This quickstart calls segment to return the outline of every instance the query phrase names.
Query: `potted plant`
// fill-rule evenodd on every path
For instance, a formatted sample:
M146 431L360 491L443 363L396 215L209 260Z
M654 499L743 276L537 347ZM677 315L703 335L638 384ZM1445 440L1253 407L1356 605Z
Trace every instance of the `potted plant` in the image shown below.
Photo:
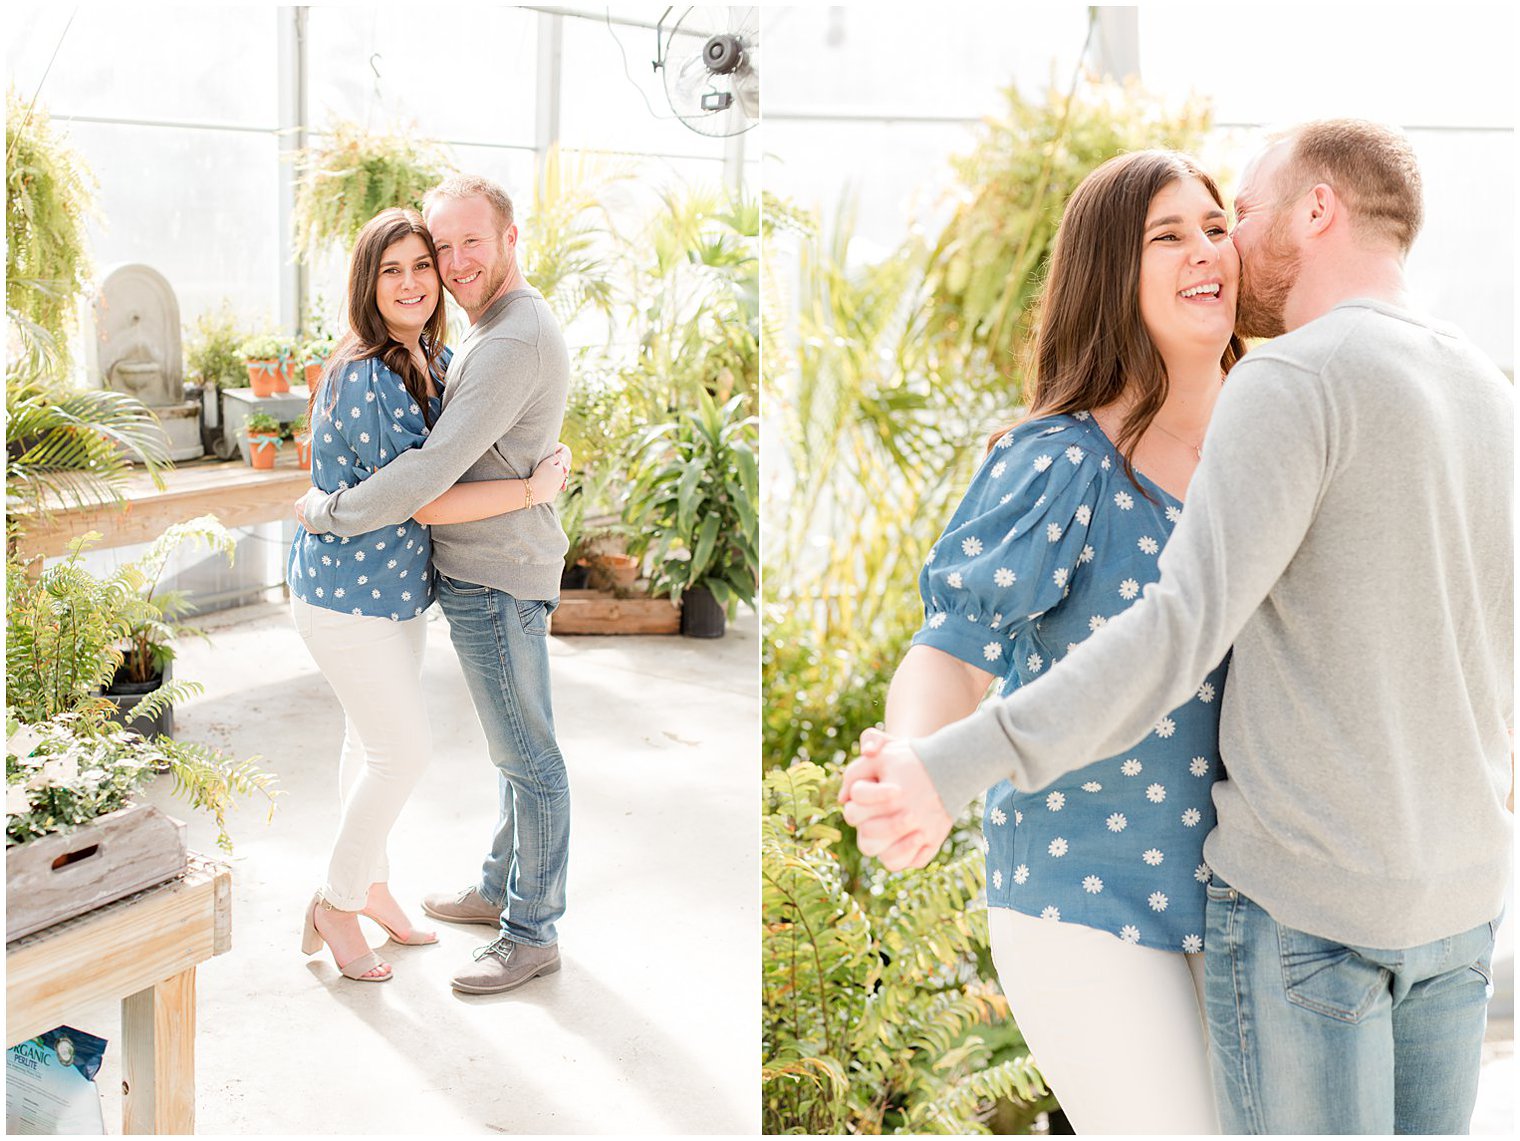
M296 353L292 340L272 334L260 334L248 338L241 344L240 351L245 363L248 379L255 396L265 397L289 391Z
M335 339L330 333L322 333L305 340L300 347L300 354L304 370L304 383L309 387L314 386L320 382L325 366L335 347Z
M294 247L300 260L308 262L328 248L347 249L363 225L385 207L420 207L423 194L442 179L449 166L440 151L413 132L388 133L368 131L354 122L337 122L321 141L303 150L298 158L299 177L294 212Z
M682 633L694 637L722 637L725 615L742 601L753 606L758 578L758 471L756 449L758 429L755 417L744 414L745 394L736 395L719 407L705 391L697 391L697 406L647 430L633 454L643 457L642 469L630 474L631 485L625 517L634 532L629 544L631 553L650 556L652 588L682 604Z
M167 596L152 595L161 561L186 538L197 537L217 545L219 527L208 517L166 532L143 559L100 579L81 566L82 552L101 535L94 531L71 542L68 557L32 576L27 565L14 556L7 559L6 711L7 717L7 847L81 825L120 808L162 768L173 774L176 793L214 816L222 848L231 849L224 818L235 797L258 791L272 799L275 778L249 762L236 761L202 745L130 733L111 720L112 704L100 693L124 663L130 639ZM167 684L142 704L151 707L200 692L198 684L180 681Z
M161 591L161 581L170 556L187 543L223 555L231 566L237 543L214 516L208 515L169 527L140 558L118 569L109 581L119 585L124 602L122 610L127 627L121 661L102 693L116 708L113 719L146 737L162 734L173 737L173 701L192 695L193 687L172 687L172 673L175 639L203 636L203 632L178 621L190 605L182 591Z
M294 443L297 463L302 470L311 470L311 436L308 413L302 412L292 421L287 431L287 437Z
M229 458L236 443L226 438L222 402L222 391L244 387L247 382L247 367L242 350L243 340L229 306L225 301L218 312L204 314L196 321L192 332L186 341L185 361L186 373L200 389L202 436L206 451L223 459Z
M250 414L244 426L245 438L248 446L245 450L246 458L254 469L267 470L274 468L277 449L281 444L282 427L280 421L269 413L255 412Z

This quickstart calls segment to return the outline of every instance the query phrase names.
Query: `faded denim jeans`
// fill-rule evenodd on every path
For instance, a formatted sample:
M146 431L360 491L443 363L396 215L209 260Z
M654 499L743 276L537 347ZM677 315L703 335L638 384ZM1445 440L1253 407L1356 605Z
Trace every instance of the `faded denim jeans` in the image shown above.
M1387 950L1341 944L1278 923L1259 906L1218 878L1206 888L1205 997L1216 1099L1225 1134L1466 1134L1474 1110L1491 979L1491 957L1498 920L1409 949Z
M438 574L437 591L499 779L499 821L484 867L479 890L485 899L502 907L501 933L513 942L543 947L557 942L555 923L565 911L571 800L566 770L554 732L547 644L548 617L558 601L520 600L505 592Z

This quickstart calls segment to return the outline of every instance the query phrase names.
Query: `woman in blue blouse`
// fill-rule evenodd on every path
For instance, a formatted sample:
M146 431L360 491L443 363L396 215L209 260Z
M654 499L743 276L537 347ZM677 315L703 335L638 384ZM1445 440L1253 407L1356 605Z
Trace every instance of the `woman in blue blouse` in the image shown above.
M1100 166L1072 193L1055 242L1042 307L1028 417L996 435L960 506L930 553L920 581L927 619L892 679L884 727L894 736L921 736L972 713L990 687L999 694L1056 668L1090 634L1133 602L1157 577L1157 555L1178 520L1223 376L1242 350L1233 333L1239 267L1217 186L1190 159L1168 151L1124 155ZM1163 719L1143 742L1119 756L1099 758L1034 796L1003 783L989 792L985 808L989 934L1001 984L1035 1058L1078 1132L1217 1133L1200 1006L1205 865L1201 845L1215 818L1209 789L1220 773L1216 730L1226 667L1221 662L1192 700Z
M286 568L296 627L345 710L345 735L339 771L342 813L325 884L307 907L302 949L310 955L327 943L343 976L362 981L386 981L392 970L368 947L357 917L368 914L400 944L435 943L434 933L416 931L388 889L387 836L430 756L430 734L419 681L427 627L422 615L434 599L429 524L471 521L552 501L563 485L570 457L562 446L526 479L458 484L407 521L349 538L298 530ZM442 345L446 316L431 237L415 210L387 209L371 220L357 236L347 278L349 328L310 399L313 484L326 492L354 486L405 449L421 446L441 409L440 389L452 354Z

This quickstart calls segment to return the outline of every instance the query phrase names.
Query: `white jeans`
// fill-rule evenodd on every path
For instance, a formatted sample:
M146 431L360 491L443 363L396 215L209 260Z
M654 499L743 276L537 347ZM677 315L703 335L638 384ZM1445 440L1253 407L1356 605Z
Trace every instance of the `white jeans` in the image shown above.
M1035 1061L1078 1134L1217 1134L1219 1130L1210 1077L1206 1028L1201 1014L1202 957L1127 944L1110 933L1080 925L1044 920L1001 907L988 909L990 943L1001 986Z
M389 833L431 756L430 732L420 682L426 639L426 619L421 617L401 621L342 613L310 605L293 596L291 605L295 626L316 663L338 697L345 714L345 734L339 764L341 816L322 896L337 909L358 910L365 904L370 884L389 880L386 846Z

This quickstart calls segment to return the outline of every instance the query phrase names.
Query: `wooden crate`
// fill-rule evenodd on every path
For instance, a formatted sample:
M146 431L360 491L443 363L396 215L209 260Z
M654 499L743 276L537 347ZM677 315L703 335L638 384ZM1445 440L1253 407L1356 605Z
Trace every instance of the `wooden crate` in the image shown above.
M680 626L680 608L667 598L656 599L643 596L620 598L609 592L590 590L563 590L560 594L560 604L551 617L551 632L556 635L571 634L678 634Z
M187 855L184 824L145 804L118 810L67 833L49 835L6 849L6 943L177 876L185 869Z

